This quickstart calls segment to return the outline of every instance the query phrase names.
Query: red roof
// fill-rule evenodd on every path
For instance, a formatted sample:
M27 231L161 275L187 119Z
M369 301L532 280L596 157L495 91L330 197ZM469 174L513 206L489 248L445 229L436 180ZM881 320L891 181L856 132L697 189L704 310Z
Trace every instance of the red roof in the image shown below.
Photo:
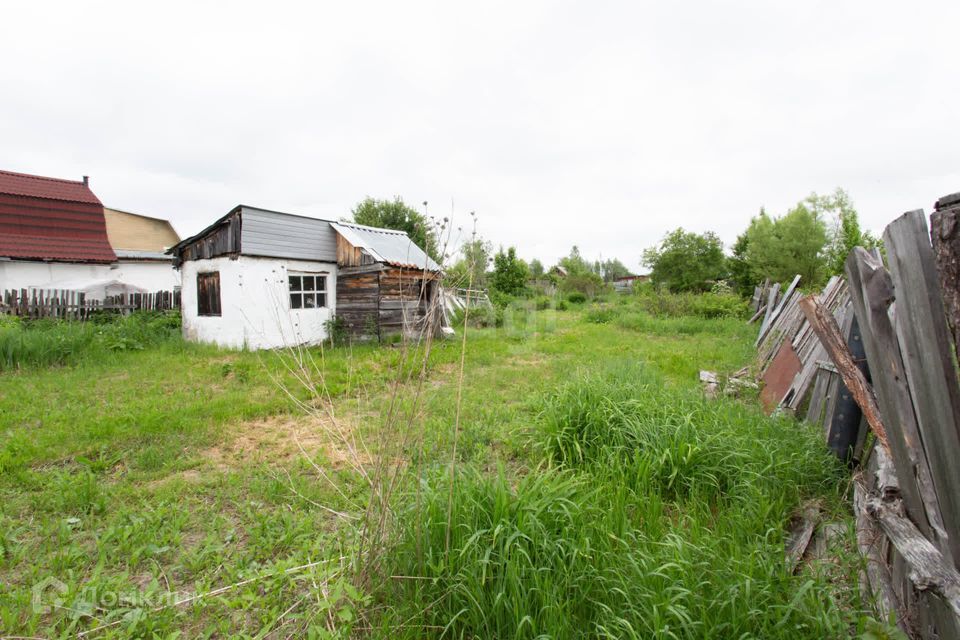
M109 243L102 204L84 182L42 177L0 170L0 255L13 258L75 262L114 262L117 258Z
M23 196L103 205L85 182L45 177L0 170L0 193Z

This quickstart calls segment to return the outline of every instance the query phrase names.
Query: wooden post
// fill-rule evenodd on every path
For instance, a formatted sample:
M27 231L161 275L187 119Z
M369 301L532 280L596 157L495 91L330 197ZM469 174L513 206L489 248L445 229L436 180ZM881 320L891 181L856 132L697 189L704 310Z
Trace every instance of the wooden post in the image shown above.
M960 361L960 192L939 199L935 206L935 211L931 216L931 238L935 256L941 292L948 321L952 331L955 352Z

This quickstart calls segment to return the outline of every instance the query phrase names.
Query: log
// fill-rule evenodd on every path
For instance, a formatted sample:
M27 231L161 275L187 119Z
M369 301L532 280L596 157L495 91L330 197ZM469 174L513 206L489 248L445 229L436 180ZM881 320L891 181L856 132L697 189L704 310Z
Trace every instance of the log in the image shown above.
M876 604L880 619L888 620L891 613L895 614L901 629L906 630L900 602L893 587L890 569L885 560L886 556L885 539L881 533L878 523L867 511L866 504L869 497L869 492L859 472L854 478L854 509L856 520L856 540L859 551L864 560L867 585Z
M834 317L814 295L808 295L801 299L799 304L812 328L817 334L838 370L846 386L860 407L871 429L885 449L890 450L887 434L873 390L854 361Z

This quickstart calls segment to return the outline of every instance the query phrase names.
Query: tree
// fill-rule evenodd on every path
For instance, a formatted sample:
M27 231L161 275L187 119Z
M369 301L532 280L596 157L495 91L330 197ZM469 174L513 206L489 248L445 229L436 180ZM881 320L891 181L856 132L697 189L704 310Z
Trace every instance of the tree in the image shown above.
M525 262L517 257L515 247L509 247L505 252L501 246L494 259L494 268L490 280L491 287L495 290L508 295L519 295L524 291L529 272L529 268Z
M731 283L737 293L742 296L752 295L754 288L759 280L755 274L747 257L747 249L749 245L748 233L745 231L737 237L732 249L732 255L728 260L728 272Z
M405 231L412 241L435 260L439 261L436 238L429 222L425 216L404 203L398 195L392 200L379 200L368 196L354 207L351 212L354 223L364 225Z
M818 286L826 273L824 261L824 251L828 239L826 225L816 212L810 209L805 202L800 202L783 217L772 219L762 209L759 216L752 219L746 233L746 258L755 281L768 276L773 282L788 282L798 273L807 286Z
M614 258L604 261L601 266L601 272L604 282L610 283L619 278L631 275L630 270L620 261Z
M589 273L594 273L593 265L583 258L578 248L575 244L571 250L570 254L566 257L560 259L558 264L566 270L569 275L577 275Z
M538 259L534 258L529 262L529 266L530 276L535 279L543 277L545 271L542 262Z
M483 288L486 284L486 273L492 249L492 244L478 236L474 235L473 239L464 243L460 249L460 258L452 267L447 270L446 277L456 286L465 288L472 284L472 288Z
M722 242L714 232L699 234L678 229L667 234L659 245L646 249L643 253L643 263L652 269L651 279L654 284L668 287L672 292L693 291L703 291L709 289L712 283L725 277L725 259Z
M847 191L838 187L832 194L824 196L813 193L804 200L809 209L824 220L831 219L832 224L825 253L825 267L828 275L843 275L846 258L853 249L858 246L870 249L880 246L879 240L868 231L863 231L860 226L858 214Z

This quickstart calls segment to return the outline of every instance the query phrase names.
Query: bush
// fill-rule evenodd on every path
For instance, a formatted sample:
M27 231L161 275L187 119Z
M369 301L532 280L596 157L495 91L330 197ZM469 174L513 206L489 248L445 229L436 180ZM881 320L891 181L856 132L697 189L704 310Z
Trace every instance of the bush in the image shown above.
M609 323L619 316L619 311L613 307L605 306L594 306L585 314L584 319L588 322L596 324L607 324Z
M747 302L733 293L717 293L709 292L700 294L688 293L671 293L665 290L654 288L645 283L635 289L638 303L645 311L657 317L674 317L691 316L709 319L718 318L734 318L743 317L747 310Z
M500 307L476 306L470 308L468 315L464 310L458 310L454 316L453 321L454 325L462 327L464 323L464 317L468 319L469 326L475 328L484 328L499 327L503 325L504 315L504 309Z
M582 304L586 302L587 298L585 294L577 291L567 294L567 301L572 304Z
M555 310L560 311L568 311L568 304L566 300L560 299L562 300L558 300L555 306Z
M552 301L550 297L544 296L540 296L535 299L535 310L546 310L551 308Z

